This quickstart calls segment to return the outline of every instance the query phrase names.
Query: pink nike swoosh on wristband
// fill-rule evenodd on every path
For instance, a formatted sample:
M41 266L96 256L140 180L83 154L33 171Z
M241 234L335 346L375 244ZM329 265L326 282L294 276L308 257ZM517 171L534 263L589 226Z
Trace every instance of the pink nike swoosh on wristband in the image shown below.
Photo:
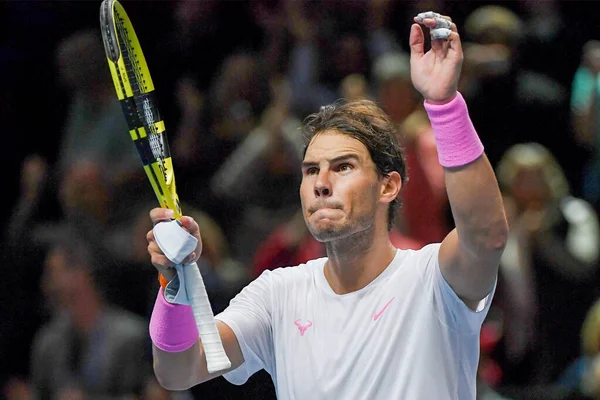
M373 316L373 320L376 321L384 312L395 298L394 296L393 298L389 300L387 304L378 312Z

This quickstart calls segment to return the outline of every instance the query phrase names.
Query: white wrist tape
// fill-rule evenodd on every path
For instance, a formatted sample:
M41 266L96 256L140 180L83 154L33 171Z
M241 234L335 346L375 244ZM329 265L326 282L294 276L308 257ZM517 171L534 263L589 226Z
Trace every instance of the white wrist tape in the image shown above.
M416 18L418 23L422 23L426 19L435 19L437 25L430 30L432 40L445 39L449 37L452 32L451 28L452 26L452 22L446 19L442 18L440 14L432 11L427 12L419 13Z
M185 258L191 254L195 249L197 245L197 239L186 231L176 219L168 222L161 222L155 225L153 229L155 239L158 245L168 259L176 264L181 264Z

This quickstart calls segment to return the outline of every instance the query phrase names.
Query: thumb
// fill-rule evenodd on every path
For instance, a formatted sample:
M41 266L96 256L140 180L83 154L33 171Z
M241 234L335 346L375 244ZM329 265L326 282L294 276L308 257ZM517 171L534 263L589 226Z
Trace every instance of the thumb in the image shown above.
M422 28L416 23L411 26L410 36L409 39L409 43L411 51L411 58L414 57L420 58L424 53L424 36Z

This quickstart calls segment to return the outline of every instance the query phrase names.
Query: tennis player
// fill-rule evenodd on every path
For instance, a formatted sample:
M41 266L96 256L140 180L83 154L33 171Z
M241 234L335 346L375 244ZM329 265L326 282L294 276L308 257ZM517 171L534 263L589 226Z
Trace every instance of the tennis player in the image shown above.
M294 267L267 271L241 291L216 319L222 342L233 366L223 374L233 384L242 384L254 373L264 368L272 377L279 399L475 399L480 327L492 302L499 261L507 236L507 226L498 184L457 87L463 56L459 34L449 18L430 12L417 15L410 33L412 83L425 99L425 106L434 129L440 162L445 169L446 185L456 227L441 243L431 244L417 251L394 249L388 234L406 175L402 152L396 141L394 127L387 116L372 102L364 101L323 107L307 119L304 129L307 139L300 192L305 221L314 237L326 245L327 257ZM162 275L165 288L161 287L152 316L150 333L154 344L154 369L159 382L168 389L185 389L218 376L207 372L205 358L189 306L168 303L164 296L177 291L179 279L150 231L147 236L152 263ZM155 225L173 215L166 209L153 209L150 214ZM200 240L197 223L185 216L181 223L190 234ZM432 36L431 50L424 52L424 26ZM187 260L196 260L202 251L200 244Z

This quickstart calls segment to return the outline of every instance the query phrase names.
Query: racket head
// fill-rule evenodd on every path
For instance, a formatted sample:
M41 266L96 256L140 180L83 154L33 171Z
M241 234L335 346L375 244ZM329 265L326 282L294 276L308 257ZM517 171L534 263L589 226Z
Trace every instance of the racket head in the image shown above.
M100 27L106 55L114 86L129 128L129 132L139 154L145 171L161 207L172 209L175 213L175 218L179 219L182 213L176 189L174 171L164 123L159 111L154 93L154 85L140 44L132 24L123 6L116 0L103 0L100 7Z

